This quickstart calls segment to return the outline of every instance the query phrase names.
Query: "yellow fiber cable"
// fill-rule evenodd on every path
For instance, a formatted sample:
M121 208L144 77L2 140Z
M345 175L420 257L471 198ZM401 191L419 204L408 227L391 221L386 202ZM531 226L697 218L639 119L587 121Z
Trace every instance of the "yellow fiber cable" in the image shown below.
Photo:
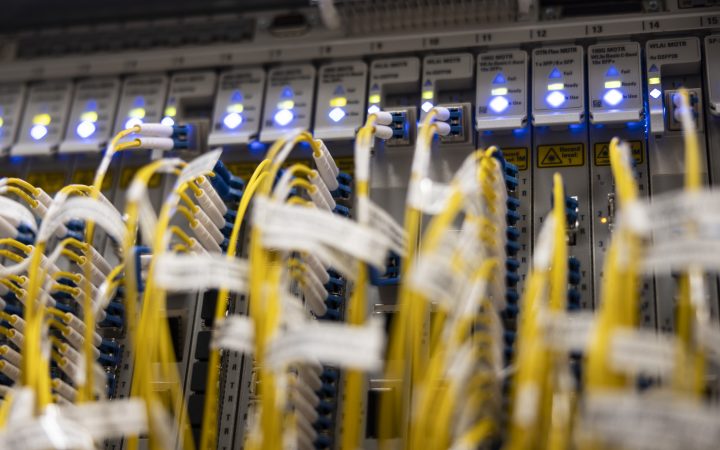
M12 186L8 186L4 189L9 193L15 194L28 204L33 209L37 207L39 202L25 191L16 187Z
M15 239L9 238L2 238L0 241L0 245L6 245L22 251L27 254L31 251L33 247L29 245L24 244L20 242Z
M13 292L16 296L20 297L20 296L24 297L25 295L24 291L13 283L8 280L2 279L0 279L0 282Z
M8 250L2 249L0 249L0 257L4 257L9 259L16 263L18 263L22 262L25 258L15 253Z
M204 404L201 437L198 448L208 450L216 448L217 437L216 435L218 399L218 383L220 363L219 349L212 348L210 354L208 366L209 370L206 388L206 399ZM268 176L266 169L270 161L265 160L257 167L247 185L242 197L229 239L226 256L229 260L235 257L241 229L246 212L258 186L263 183ZM221 288L218 293L215 312L215 321L221 319L225 314L229 293L227 289Z
M696 396L700 396L704 388L705 357L702 350L693 343L693 330L696 312L696 308L693 304L690 287L692 277L700 279L703 275L699 269L693 268L681 275L678 285L678 298L676 322L677 334L683 345L678 354L678 359L676 363L676 373L673 378L673 382L676 388L693 392ZM702 165L696 129L687 127L695 123L687 124L683 121L683 137L685 149L685 192L697 192L701 190L702 184ZM690 108L689 94L685 88L679 88L679 94L682 98L683 108Z
M178 194L181 200L185 205L189 211L191 211L193 215L194 214L198 212L199 208L184 191L179 191Z
M193 246L193 242L191 238L180 228L177 226L171 226L170 228L169 226L169 231L174 235L178 237L186 246L191 247Z
M131 395L136 396L141 395L146 402L146 406L150 409L157 396L151 392L146 392L146 387L149 382L146 378L147 373L141 366L141 361L138 357L137 344L140 340L144 332L137 320L138 289L135 276L136 269L133 248L137 234L138 228L139 209L136 201L128 201L126 205L126 235L123 240L122 249L123 259L127 273L134 275L124 277L126 314L128 325L128 344L135 355L135 369ZM135 180L147 185L154 174L158 172L164 165L163 160L157 160L142 168L135 176ZM128 447L135 450L138 445L138 436L128 436ZM150 347L151 357L155 360L152 354L152 347Z
M619 373L610 370L608 362L610 340L615 329L620 326L636 326L639 284L636 263L639 257L639 238L624 228L618 228L607 253L603 270L603 275L600 306L597 315L597 325L594 329L586 359L586 384L589 388L620 387L626 383L626 377ZM615 182L619 205L621 209L638 198L637 186L634 180L631 168L618 148L619 140L613 139L609 146L611 167ZM623 270L618 265L620 251L627 252L627 267Z
M16 185L21 188L25 189L31 196L35 197L40 194L40 190L36 187L24 180L19 178L9 177L11 178L7 178L7 185Z
M261 230L255 226L250 231L250 261L252 269L250 275L250 314L255 326L255 358L260 369L258 373L258 383L261 399L260 427L262 431L259 442L250 441L255 445L267 450L279 448L282 423L282 414L277 408L274 377L271 371L263 365L266 345L275 329L273 308L277 306L273 300L273 293L269 294L264 287L268 282L276 290L280 272L279 266L274 263L275 256L261 247ZM288 141L281 139L275 142L268 152L267 158L271 161L268 170L268 177L259 183L257 194L264 198L269 198L273 182L284 161L276 157L286 145L292 149L298 142L308 142L317 157L321 154L320 144L313 139L309 132L301 132Z
M81 266L85 264L86 260L87 259L83 256L79 255L74 252L67 249L63 249L61 252L62 255L65 256L71 261Z

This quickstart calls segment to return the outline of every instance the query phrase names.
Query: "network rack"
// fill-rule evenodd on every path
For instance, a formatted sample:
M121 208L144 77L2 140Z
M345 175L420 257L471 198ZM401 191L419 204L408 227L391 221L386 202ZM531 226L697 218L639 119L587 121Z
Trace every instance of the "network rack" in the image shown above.
M618 1L604 6L595 2L533 1L348 1L255 5L248 12L209 6L206 14L193 8L155 17L128 17L122 21L88 17L69 27L25 28L0 37L0 177L23 179L51 196L70 184L91 185L113 135L144 123L183 128L183 142L172 149L125 152L112 162L100 192L121 211L140 168L168 155L188 162L219 147L224 150L213 175L223 172L222 199L227 211L216 223L218 253L227 252L234 217L254 171L274 142L298 128L325 142L341 172L331 196L335 216L357 218L354 148L359 131L372 114L388 113L390 134L375 142L370 162L369 198L402 225L413 172L414 149L424 135L420 124L442 107L448 132L434 139L427 175L433 182L449 184L476 148L499 147L508 199L506 239L509 260L504 278L507 302L513 307L526 289L541 232L555 203L556 173L563 178L566 241L569 261L568 305L570 310L600 310L606 257L619 226L617 180L610 163L614 136L627 142L640 199L661 197L682 188L688 168L683 149L682 97L686 92L698 142L701 184L713 187L720 176L720 161L714 151L720 144L720 7L710 1ZM215 322L217 288L168 296L165 313L190 434L200 443ZM222 351L218 384L217 449L244 448L259 404L257 380L262 367L242 351ZM132 398L134 364L121 290L110 304L105 321L97 324L109 398ZM679 333L677 275L657 272L644 278L639 293L639 327L668 334ZM323 364L314 448L342 448L346 369ZM402 256L389 254L382 269L371 269L367 313L384 321L389 334L400 313ZM363 379L361 440L356 448L380 448L382 393L396 388L383 371L374 371ZM355 287L347 277L332 269L328 272L326 312L314 318L334 322L349 321L346 306ZM147 193L153 208L158 212L175 187L172 174L158 174L149 181ZM720 323L718 276L706 273L703 284L712 325ZM153 245L139 237L137 259L139 283L146 277ZM227 304L227 315L250 315L252 298L234 293ZM103 237L93 245L113 268L117 263L114 239ZM502 316L509 335L515 336L523 309L508 307ZM237 256L251 257L251 224L243 225ZM127 439L113 438L103 443L109 449L131 448ZM312 161L313 147L301 147L292 161ZM514 359L514 340L508 336L506 366ZM86 226L79 221L66 227L80 237ZM424 214L417 230L430 228L433 214ZM708 398L716 400L716 383L708 382ZM156 382L158 393L175 389Z

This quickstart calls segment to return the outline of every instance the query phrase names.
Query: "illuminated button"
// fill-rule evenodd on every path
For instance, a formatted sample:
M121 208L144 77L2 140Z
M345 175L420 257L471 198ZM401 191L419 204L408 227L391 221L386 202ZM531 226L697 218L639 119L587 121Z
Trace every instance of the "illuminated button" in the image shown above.
M172 106L167 106L165 110L165 115L171 117L175 117L177 114L177 109L176 107L171 105Z
M550 83L552 84L548 84L548 90L551 91L556 91L564 89L564 83Z
M380 108L376 105L371 105L368 109L368 114L372 114L376 113L380 111Z
M616 89L610 89L604 94L603 99L605 103L611 106L615 106L619 104L623 99L623 94Z
M281 109L276 112L274 116L274 120L277 124L281 126L285 126L289 124L294 118L294 114L288 109Z
M381 100L381 98L380 94L373 94L369 96L369 103L374 104L379 104Z
M662 94L661 91L656 88L652 90L649 92L650 96L656 99Z
M31 137L35 140L41 140L47 135L48 131L47 127L45 125L37 124L31 128L30 133Z
M495 88L491 90L491 95L496 96L502 95L506 95L508 93L508 89L504 87L500 87L502 88Z
M168 115L161 120L161 124L167 126L173 126L175 123L174 119Z
M98 118L98 115L96 111L85 111L87 112L83 112L80 116L80 121L94 122L92 123L97 122Z
M336 107L331 110L328 115L333 122L338 122L344 118L346 114L344 110L342 108Z
M235 103L237 104L232 104L227 107L226 110L229 113L235 113L239 114L243 112L244 110L244 105L240 103Z
M565 96L562 92L558 91L551 91L545 98L547 104L554 108L560 107L566 100Z
M277 107L278 109L285 110L289 110L293 108L294 106L294 101L292 100L285 100L278 102Z
M427 113L428 112L432 109L434 105L433 104L432 102L426 101L421 106L422 110Z
M96 125L91 121L82 120L78 125L76 129L76 132L78 136L84 139L89 138L96 130Z
M489 103L490 109L496 113L501 113L507 109L509 105L509 101L503 96L495 96Z
M3 127L4 123L4 120L1 116L0 118L0 128Z
M32 122L35 126L36 125L46 126L50 124L52 119L50 115L46 113L42 113L40 114L36 114L33 118Z
M232 112L227 114L223 120L224 125L229 129L235 129L242 124L243 120L241 115L236 112Z
M660 77L650 77L648 80L648 84L653 85L660 84L661 80Z
M434 92L431 90L427 90L422 92L422 99L429 100L433 99L434 95Z
M613 80L611 81L607 81L604 83L604 87L607 89L619 88L622 86L622 82L618 80Z
M145 109L141 107L131 109L128 113L128 116L132 118L142 119L145 117L146 113Z
M347 101L346 97L336 97L332 99L331 99L329 103L331 107L344 107L347 105Z
M606 73L606 76L609 77L617 77L619 74L618 70L614 67L616 66L610 66L610 67Z

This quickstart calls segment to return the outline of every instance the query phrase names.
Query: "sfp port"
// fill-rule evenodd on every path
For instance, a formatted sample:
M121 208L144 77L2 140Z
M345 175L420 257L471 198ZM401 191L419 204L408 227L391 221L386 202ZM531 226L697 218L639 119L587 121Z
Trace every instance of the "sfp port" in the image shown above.
M393 132L393 136L385 142L387 146L407 146L414 145L416 129L416 112L415 108L408 108L406 109L401 109L388 111L392 117L392 121L390 125Z
M440 105L448 109L449 115L447 122L450 126L450 133L445 136L440 136L440 141L443 143L465 143L470 141L471 132L469 134L470 126L470 117L471 105L468 103L461 103L463 104L445 105Z
M675 131L682 131L681 94L677 91L672 91L666 91L666 101L668 128ZM702 92L698 89L687 89L689 105L692 118L696 128L699 132L703 129L702 116Z

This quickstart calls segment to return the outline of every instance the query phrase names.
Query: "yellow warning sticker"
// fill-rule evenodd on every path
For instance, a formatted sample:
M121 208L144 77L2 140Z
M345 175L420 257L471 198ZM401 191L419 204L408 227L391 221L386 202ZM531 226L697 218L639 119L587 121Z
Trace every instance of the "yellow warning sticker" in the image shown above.
M596 166L606 166L610 165L609 148L609 142L603 142L594 144L594 162ZM642 141L629 141L633 158L637 164L642 164L644 161L644 150Z
M224 164L232 174L241 178L246 181L250 179L259 162L228 162ZM344 157L342 158L335 158L336 163L340 171L352 174L354 170L354 157ZM312 159L288 159L282 166L283 168L287 168L295 164L303 164L313 166Z
M528 148L524 147L518 148L503 148L502 151L504 157L506 161L510 163L515 165L519 170L523 171L528 169Z
M258 164L257 162L236 162L234 163L225 163L226 168L234 175L244 180L249 180L252 175Z
M60 190L65 184L65 172L41 172L39 173L30 173L27 177L28 182L33 185L41 188L49 194L53 194Z
M340 171L352 175L354 172L354 157L344 157L342 158L335 158L336 163Z
M124 190L128 188L134 177L141 167L142 166L136 167L127 167L122 170L120 177L120 188ZM160 185L161 175L156 173L149 179L148 187L152 189L156 188Z
M585 147L583 143L573 143L570 144L541 145L537 147L537 164L538 168L547 168L568 167L581 166L585 164Z
M74 172L72 178L72 183L76 184L91 185L93 184L95 175L95 169L82 169ZM108 172L103 180L103 182L101 190L110 190L112 183L112 174Z

